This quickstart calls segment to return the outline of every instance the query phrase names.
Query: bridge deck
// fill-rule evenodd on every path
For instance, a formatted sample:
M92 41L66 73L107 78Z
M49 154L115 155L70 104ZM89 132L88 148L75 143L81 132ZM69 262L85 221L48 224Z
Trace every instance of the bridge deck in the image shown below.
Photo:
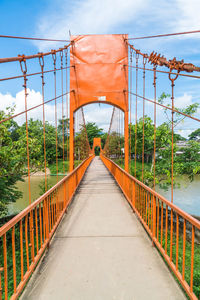
M95 158L87 172L72 205L56 233L49 250L27 287L21 299L47 300L51 299L68 300L105 300L157 299L186 299L175 281L145 232L143 228L132 211L114 180L104 166L99 158Z

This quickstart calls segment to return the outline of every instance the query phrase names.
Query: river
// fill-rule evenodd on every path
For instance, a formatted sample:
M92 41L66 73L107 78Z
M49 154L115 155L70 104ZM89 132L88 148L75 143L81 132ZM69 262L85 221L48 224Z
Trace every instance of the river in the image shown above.
M200 175L195 175L194 181L190 182L186 176L181 176L177 181L181 184L180 188L174 188L174 203L182 209L190 214L200 216ZM18 213L28 206L29 202L28 193L28 181L26 178L24 182L17 182L17 186L22 193L23 193L23 197L19 199L14 203L9 204L8 209L8 213L11 214ZM31 176L31 189L32 201L36 200L40 195L41 191L40 186L41 182L44 180L44 176L38 176ZM171 190L165 191L157 186L156 191L163 195L166 199L170 200L171 194ZM56 176L48 176L49 183L52 185L56 184ZM62 179L61 175L58 180Z
M28 177L27 179L26 177L24 182L19 181L16 185L18 188L23 194L22 198L19 198L16 202L8 204L8 214L11 215L17 213L21 211L29 205L29 200L28 181ZM41 196L41 190L40 186L41 184L44 180L44 175L38 175L36 176L31 176L31 199L32 203L34 201ZM47 176L48 183L51 187L57 183L57 177L55 176ZM63 176L59 176L59 180L61 180Z
M189 180L187 176L183 175L175 179L179 184L180 182L180 188L174 188L174 204L176 205L188 213L196 216L200 216L200 175L195 176L193 181L191 183ZM158 187L157 186L156 191L159 193L164 196L167 200L171 200L171 189L167 190L169 191L164 191L164 190Z

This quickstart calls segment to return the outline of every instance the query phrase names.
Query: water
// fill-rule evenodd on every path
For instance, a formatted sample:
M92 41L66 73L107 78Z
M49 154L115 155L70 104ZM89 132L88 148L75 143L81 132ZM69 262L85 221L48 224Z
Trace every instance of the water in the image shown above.
M8 206L8 213L9 215L13 214L18 213L28 206L29 204L29 198L28 181L28 177L27 179L26 177L24 182L19 181L16 185L21 192L23 193L23 197L19 199L14 203L10 203ZM31 200L32 202L41 196L41 190L40 185L44 180L44 176L42 175L39 175L35 176L31 176ZM56 176L47 176L48 180L48 184L52 186L56 184L57 182L57 180ZM59 180L61 180L63 176L59 176Z
M175 179L180 184L180 188L175 188L174 191L174 204L188 213L193 215L200 216L200 175L195 176L193 181L191 183L187 177L188 176L184 175ZM167 190L169 191L164 191L164 190L157 187L156 191L166 198L166 199L170 201L171 199L171 189Z
M194 215L200 216L200 175L195 175L194 181L190 182L186 176L182 176L177 179L180 184L180 188L174 188L174 203L179 207L188 213ZM18 182L17 185L18 189L23 192L23 197L19 199L14 203L9 204L8 210L9 214L18 213L28 206L29 202L28 191L28 181L26 178L24 182ZM44 179L44 176L31 176L31 187L32 201L36 200L41 194L41 191L39 187L41 183ZM163 195L166 199L170 201L171 197L171 190L165 191L157 187L156 191ZM48 176L48 182L52 185L56 184L56 176ZM59 176L59 180L63 177Z

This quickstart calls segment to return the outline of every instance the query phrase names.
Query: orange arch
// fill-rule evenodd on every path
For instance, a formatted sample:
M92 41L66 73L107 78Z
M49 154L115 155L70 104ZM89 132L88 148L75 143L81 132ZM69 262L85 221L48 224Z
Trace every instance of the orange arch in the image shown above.
M80 109L80 108L91 104L98 103L105 104L116 107L122 111L124 112L124 110L116 104L115 105L109 101L106 101L106 103L102 101L92 101L94 102L88 101L89 102L86 101L83 105L79 107L75 110L73 111L75 112Z
M102 152L101 142L101 138L94 138L93 141L93 146L92 151L93 155L95 152L95 147L97 147L97 145L100 149L100 152Z

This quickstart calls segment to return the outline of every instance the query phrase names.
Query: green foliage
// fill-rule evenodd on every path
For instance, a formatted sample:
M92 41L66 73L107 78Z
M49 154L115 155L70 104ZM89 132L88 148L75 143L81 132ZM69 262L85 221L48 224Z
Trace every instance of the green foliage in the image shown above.
M20 142L15 140L16 135L16 131L17 125L12 119L0 124L0 216L5 215L7 211L7 203L16 201L21 195L15 186L15 183L20 180L23 181L22 176L24 173L24 167L25 151L23 151L22 147ZM6 112L0 111L0 120L10 117L14 111L11 109L7 109ZM14 140L11 140L13 136Z
M185 114L188 115L192 115L197 112L198 106L199 108L199 103L194 103L190 105L189 105L184 108L182 108L174 107L175 110ZM168 107L171 107L171 99L169 94L165 94L164 91L158 99L158 102ZM186 118L187 117L183 115L176 112L174 112L174 127L176 126ZM171 110L165 108L164 111L166 117L168 121L168 124L171 125Z
M75 159L81 161L85 159L89 156L89 147L87 139L87 133L85 128L83 124L80 131L75 135L74 142L74 151Z
M22 196L21 192L16 188L16 182L20 180L23 181L23 176L27 176L27 147L26 122L20 126L12 119L0 124L0 216L1 216L7 213L7 204L11 202L15 202L18 198ZM28 122L28 136L30 164L30 169L31 173L44 169L44 144L43 125L42 121L30 119ZM56 130L54 126L47 122L45 124L45 136L46 154L47 166L56 162L56 151L55 147L56 141ZM58 134L57 138L58 142L58 158L61 158L63 153L62 127L62 123L59 119ZM0 120L7 118L13 115L14 108L9 108L4 112L0 110ZM70 122L65 119L64 126L64 130L66 131L65 127L69 125L65 125ZM69 148L66 142L66 136L64 145L65 149Z
M172 168L171 164L172 146L171 135L172 137L171 124L171 118L167 109L164 110L167 117L168 121L161 124L160 126L156 127L156 183L160 185L161 188L167 189L171 184L171 176ZM199 132L198 130L189 136L192 141L186 142L186 147L180 149L176 144L177 141L182 141L187 140L179 134L174 134L174 145L173 149L174 155L174 165L173 163L174 178L180 174L187 174L189 179L193 180L195 174L200 174L200 144L192 139L197 139ZM154 170L153 166L154 140L154 125L152 119L145 115L144 120L144 183L150 186L153 186ZM142 166L138 166L138 162L140 165L142 161L143 143L143 118L140 118L137 123L137 142L136 147L137 159L136 176L140 181L142 178ZM131 152L132 162L130 168L131 174L135 175L135 165L134 161L135 155L135 138L136 124L129 124L130 140L129 140ZM199 104L195 103L181 110L177 107L176 109L190 115L197 111L198 105ZM174 121L176 127L185 117L176 113L175 112ZM159 102L163 104L165 100L169 100L170 95L162 94L159 99ZM113 154L117 152L117 144L113 142L112 149ZM174 181L174 186L179 186L178 182ZM180 155L176 155L177 151L179 151ZM170 106L170 104L165 104L166 106Z
M103 133L101 136L101 142L102 150L104 148L108 135L108 133Z
M122 154L122 149L124 146L124 138L117 133L118 132L112 131L108 137L108 144L106 150L106 155L115 160L120 158L120 157Z
M100 154L100 147L98 145L97 148L96 146L94 150L95 152L95 156L99 156Z
M99 126L92 122L87 122L86 124L86 128L88 139L89 140L90 148L94 147L93 146L93 139L96 137L102 137L103 133L103 129L98 127Z
M198 129L192 132L189 136L189 140L195 140L200 139L200 128L198 128Z
M69 137L69 128L70 124L69 122L69 118L65 118L64 116L63 120L61 119L59 119L58 124L58 133L61 137L63 134L64 131L64 136L65 138Z

